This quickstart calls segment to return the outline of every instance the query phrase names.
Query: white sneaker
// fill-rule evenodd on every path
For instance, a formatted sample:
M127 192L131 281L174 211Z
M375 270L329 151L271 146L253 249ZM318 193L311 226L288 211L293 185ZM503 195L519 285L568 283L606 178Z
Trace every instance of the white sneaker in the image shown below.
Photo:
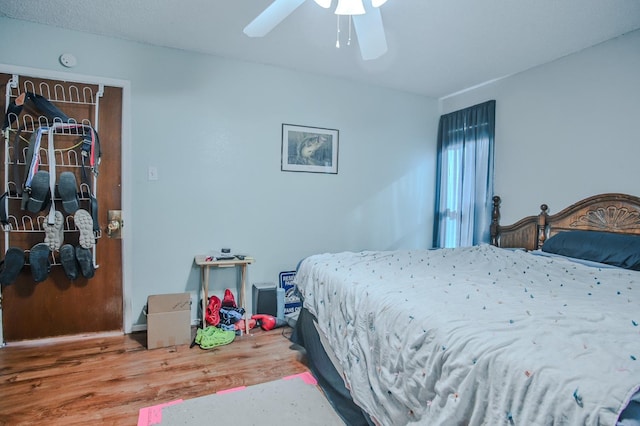
M64 217L60 211L55 211L55 219L53 225L45 222L44 226L45 232L45 236L44 243L48 245L50 251L58 251L62 245L64 240Z
M83 209L78 209L74 215L74 221L76 228L80 231L79 242L80 246L86 249L90 249L94 246L95 242L95 238L93 232L93 221L92 217L90 213Z

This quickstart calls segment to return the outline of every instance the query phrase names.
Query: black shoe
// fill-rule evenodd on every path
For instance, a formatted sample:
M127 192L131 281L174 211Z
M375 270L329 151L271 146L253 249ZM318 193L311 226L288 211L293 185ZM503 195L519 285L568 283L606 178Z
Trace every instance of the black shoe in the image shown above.
M7 285L12 284L17 278L24 265L25 261L24 251L22 249L15 247L10 247L7 251L4 260L0 264L0 284Z
M64 244L59 250L61 262L65 273L68 278L73 281L78 278L78 263L77 263L75 250L73 245L69 244Z
M35 282L38 283L46 280L51 268L50 257L50 251L49 246L45 243L38 243L30 249L29 259L32 275Z
M77 185L75 176L73 172L61 172L58 178L57 191L62 201L63 210L68 214L74 214L78 209Z
M90 249L87 249L80 246L75 246L75 255L82 274L86 278L92 278L95 273L95 269L93 263L92 253Z

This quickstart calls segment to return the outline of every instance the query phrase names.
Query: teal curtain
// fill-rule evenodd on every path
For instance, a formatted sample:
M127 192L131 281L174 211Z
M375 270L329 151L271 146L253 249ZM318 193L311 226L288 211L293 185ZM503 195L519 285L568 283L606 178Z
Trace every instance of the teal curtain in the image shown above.
M476 245L489 242L489 231L491 219L493 188L493 169L495 122L495 99L483 103L441 116L438 129L438 147L436 192L433 243L433 247L460 247Z

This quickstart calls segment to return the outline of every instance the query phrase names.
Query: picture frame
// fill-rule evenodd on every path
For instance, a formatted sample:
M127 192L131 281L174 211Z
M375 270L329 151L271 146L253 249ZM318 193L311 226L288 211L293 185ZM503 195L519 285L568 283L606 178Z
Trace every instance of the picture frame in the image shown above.
M338 174L338 169L339 130L288 124L282 123L281 171Z

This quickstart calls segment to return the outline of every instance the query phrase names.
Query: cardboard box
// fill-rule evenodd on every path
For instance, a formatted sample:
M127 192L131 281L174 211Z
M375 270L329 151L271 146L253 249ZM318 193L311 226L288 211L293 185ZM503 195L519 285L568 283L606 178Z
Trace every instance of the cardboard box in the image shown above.
M191 343L191 306L190 293L172 294L154 295L148 296L147 309L147 348L150 349Z

